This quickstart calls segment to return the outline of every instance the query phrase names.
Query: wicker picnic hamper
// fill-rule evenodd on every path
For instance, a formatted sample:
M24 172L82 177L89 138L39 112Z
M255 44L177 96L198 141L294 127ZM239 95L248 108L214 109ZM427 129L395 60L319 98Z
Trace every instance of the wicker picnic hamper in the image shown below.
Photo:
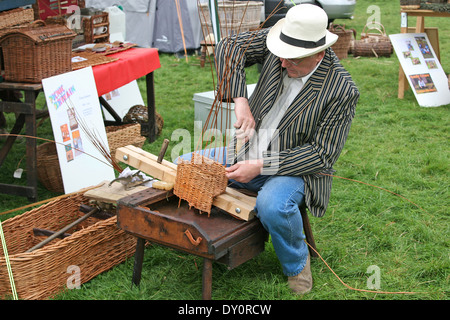
M351 43L352 37L354 37L356 33L357 32L353 29L347 30L345 28L345 24L344 26L333 24L329 27L329 31L333 33L338 35L338 39L334 45L332 45L332 48L335 53L338 57L340 60L347 58Z
M47 299L67 288L70 289L73 265L79 270L80 284L85 283L101 273L122 262L134 254L135 246L135 238L117 227L117 217L113 216L104 220L90 217L72 230L66 231L71 235L61 239L56 239L44 246L31 252L25 252L46 238L35 235L34 228L57 231L63 228L85 214L79 211L80 204L88 204L88 199L80 192L50 202L40 207L16 216L3 222L3 229L15 285L19 299L29 300L33 299ZM0 297L4 299L11 295L11 288L8 276L7 267L2 248L0 248Z
M209 215L214 197L223 193L227 186L228 179L226 178L224 166L217 162L203 156L198 153L194 152L190 161L180 160L177 166L177 173L173 193L180 198L187 201L190 207L193 207L197 209L201 212L207 212Z
M55 75L71 71L71 58L72 40L77 34L65 26L59 25L43 25L38 26L39 22L27 28L11 29L0 37L0 45L3 51L4 68L6 81L15 82L39 83L43 79Z

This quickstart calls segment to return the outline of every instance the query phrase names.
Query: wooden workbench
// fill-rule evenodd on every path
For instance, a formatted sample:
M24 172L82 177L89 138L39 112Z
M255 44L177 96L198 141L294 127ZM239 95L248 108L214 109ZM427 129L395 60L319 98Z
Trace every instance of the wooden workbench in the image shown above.
M137 242L132 282L138 286L140 282L145 244L146 240L184 252L204 258L202 278L203 288L202 299L211 299L212 285L212 262L216 261L225 264L228 268L232 269L253 258L263 251L268 238L268 234L258 219L247 221L238 220L217 208L209 214L200 214L195 208L189 208L186 202L179 204L179 200L170 191L166 191L149 188L119 200L117 206L117 222L119 228L137 237Z

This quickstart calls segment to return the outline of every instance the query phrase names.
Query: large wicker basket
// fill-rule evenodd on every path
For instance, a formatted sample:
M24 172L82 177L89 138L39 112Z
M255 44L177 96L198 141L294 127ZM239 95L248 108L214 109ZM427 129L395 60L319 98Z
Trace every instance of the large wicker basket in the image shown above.
M345 28L345 24L344 26L333 24L329 27L329 31L337 35L338 35L338 39L334 45L332 45L332 48L335 53L340 60L347 58L351 43L352 37L355 36L356 32L354 29L346 30Z
M197 209L201 212L207 212L209 216L211 210L213 199L214 197L223 193L227 186L228 179L226 178L224 166L217 162L203 156L198 153L194 152L190 161L180 160L177 166L177 174L173 193L180 198L187 201L190 207L193 207Z
M41 237L35 236L33 229L37 228L55 231L60 230L83 215L79 210L79 205L88 203L82 192L50 202L45 205L9 219L3 222L3 228L18 299L48 299L74 284L70 282L73 277L70 267L76 266L79 271L81 285L103 272L122 262L134 254L135 246L135 238L118 228L116 216L103 220L90 217L72 230L66 231L72 235L62 239L55 239L43 247L30 252L25 252L42 241ZM11 289L3 250L0 246L0 297L4 299L11 295Z
M220 26L220 30L222 37L230 36L238 33L256 30L260 24L261 7L264 5L262 1L248 1L243 2L227 1L218 1L218 17ZM205 36L213 32L213 30L208 3L203 3L199 5L199 14L203 33Z
M77 34L65 26L59 25L54 25L38 26L34 25L27 28L20 28L16 29L12 28L1 36L0 41L0 45L3 51L3 58L6 81L17 82L40 83L42 79L55 75L71 71L71 58L72 40Z
M133 145L137 147L141 148L145 142L146 138L147 137L141 136L141 125L138 123L131 123L118 126L107 126L106 129L107 137L111 156L115 159L115 153L116 149L128 145Z
M45 188L50 191L64 193L64 187L55 143L51 142L47 142L37 146L37 175L38 179Z

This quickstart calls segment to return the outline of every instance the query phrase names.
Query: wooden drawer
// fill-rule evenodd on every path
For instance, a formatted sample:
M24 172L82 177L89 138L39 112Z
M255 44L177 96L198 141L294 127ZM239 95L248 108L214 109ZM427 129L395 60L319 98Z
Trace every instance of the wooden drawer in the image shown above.
M138 237L196 255L226 263L229 268L233 268L250 259L264 250L264 243L267 239L267 233L257 218L247 221L238 220L225 212L214 208L209 217L206 213L201 214L195 209L190 209L186 202L182 201L180 205L178 198L164 191L149 188L132 196L120 199L117 206L118 225L121 229Z

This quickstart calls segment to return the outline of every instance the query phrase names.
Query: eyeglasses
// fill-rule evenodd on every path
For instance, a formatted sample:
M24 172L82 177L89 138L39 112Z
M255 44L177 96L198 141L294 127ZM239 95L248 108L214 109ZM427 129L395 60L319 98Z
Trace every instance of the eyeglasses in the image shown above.
M303 59L304 58L297 59L293 59L279 58L286 61L295 66L299 66L298 65Z

